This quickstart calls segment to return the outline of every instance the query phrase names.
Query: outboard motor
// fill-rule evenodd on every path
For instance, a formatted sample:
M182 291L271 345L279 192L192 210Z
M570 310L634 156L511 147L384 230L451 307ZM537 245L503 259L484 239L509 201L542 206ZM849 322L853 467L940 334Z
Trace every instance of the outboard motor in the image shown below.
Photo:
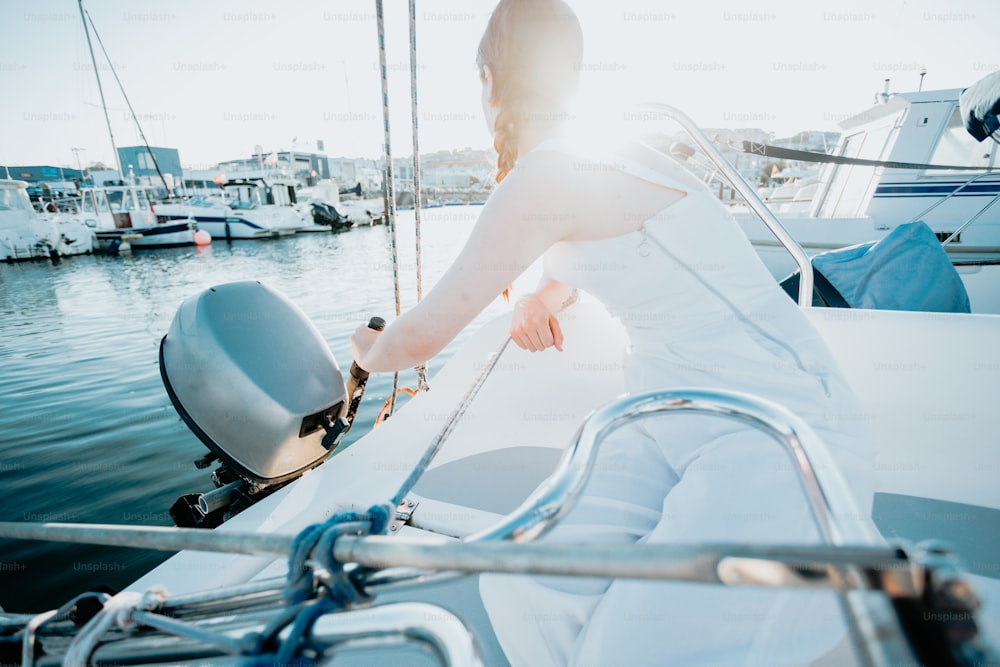
M218 459L220 465L211 475L217 489L209 493L182 495L169 510L176 525L184 527L214 527L325 461L337 448L354 415L348 413L348 394L341 371L325 340L303 312L282 294L254 280L214 286L182 303L159 347L160 374L168 394L180 417L210 451L194 464L205 469Z

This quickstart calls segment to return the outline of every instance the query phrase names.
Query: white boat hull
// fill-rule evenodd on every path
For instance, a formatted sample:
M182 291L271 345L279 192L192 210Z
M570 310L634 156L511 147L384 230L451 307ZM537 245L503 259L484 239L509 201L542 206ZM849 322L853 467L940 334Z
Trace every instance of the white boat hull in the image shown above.
M1000 493L995 489L1000 453L995 446L995 398L1000 392L1000 317L880 311L808 309L807 314L829 344L859 395L863 412L856 416L870 425L878 452L875 469L879 482L874 521L888 538L918 539L935 536L921 532L945 527L957 549L972 552L971 577L985 600L982 620L988 632L1000 637L1000 567L983 546L983 524L949 521L956 517L985 517L987 523L1000 517ZM451 536L463 536L485 527L516 506L550 471L586 413L623 393L621 353L625 340L623 329L595 304L581 303L562 315L566 352L527 353L510 345L412 497L420 502L413 519L419 525ZM433 390L411 400L398 414L320 467L229 521L216 530L292 534L344 507L365 508L392 496L506 334L507 318L502 317L482 327L431 382ZM132 585L135 591L160 583L173 593L216 587L284 573L285 559L184 552L175 556ZM477 618L473 629L494 646L477 600L465 600ZM408 526L402 534L432 535Z
M198 228L192 220L177 220L148 227L133 227L113 229L100 229L96 231L98 246L101 250L107 250L112 247L115 242L122 244L128 242L132 248L149 248L186 246L195 244L194 235Z
M249 239L272 238L293 233L295 230L280 230L263 227L241 217L227 218L223 219L194 216L198 227L210 233L213 239Z

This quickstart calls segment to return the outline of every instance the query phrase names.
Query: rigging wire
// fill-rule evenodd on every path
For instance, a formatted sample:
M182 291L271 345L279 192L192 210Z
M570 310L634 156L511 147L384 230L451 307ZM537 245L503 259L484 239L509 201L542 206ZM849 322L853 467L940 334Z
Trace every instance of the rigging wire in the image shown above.
M390 239L395 306L395 312L397 319L401 314L401 301L398 257L393 163L392 159L388 91L387 61L386 56L383 0L376 0L376 11L382 102L383 120L383 157L385 164L383 183L383 195L386 220L390 228ZM391 413L395 404L395 398L398 388L399 371L394 373L392 391L389 398Z
M383 5L381 0L377 0L376 5L383 107L384 133L384 158L387 166L383 192L390 229L395 304L397 318L401 313L401 296L397 236L395 221L394 173L392 168L385 42ZM420 176L419 123L417 84L416 25L416 0L409 0L410 90L412 137L413 198L415 225L416 287L416 300L418 304L422 299L421 201ZM393 387L375 422L376 426L393 415L396 407L396 398L403 393L413 397L417 392L429 390L426 365L421 363L415 369L417 376L417 389L399 387L398 372L394 374Z
M409 0L410 74L412 139L413 149L413 195L415 224L416 290L416 297L418 304L422 298L421 217L420 155L419 146L417 68L416 25L416 0ZM418 390L428 390L426 365L421 363L416 369L418 380Z
M78 5L80 12L89 51L97 83L101 104L104 114L114 155L115 162L118 169L120 179L124 181L124 175L122 171L119 157L113 134L112 128L108 114L103 88L91 42L90 33L87 25L86 14L83 8L82 0L78 0Z
M150 147L141 125L128 97L121 81L96 28L91 16L87 11L82 9L82 0L81 3L81 10L86 16L107 62L135 123L143 142L152 161L156 171L162 182L169 198L172 193L161 170L155 155ZM119 171L124 181L124 176L119 162ZM102 105L104 104L103 91L101 95ZM95 76L96 74L96 61L95 63ZM110 120L109 122L109 133L110 131Z

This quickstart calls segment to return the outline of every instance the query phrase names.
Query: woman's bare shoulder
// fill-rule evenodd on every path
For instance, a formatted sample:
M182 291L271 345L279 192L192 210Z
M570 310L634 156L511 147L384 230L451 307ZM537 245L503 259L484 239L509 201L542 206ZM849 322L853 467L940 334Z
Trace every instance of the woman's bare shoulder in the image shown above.
M686 192L681 188L670 188L636 176L634 165L644 149L640 146L632 147L624 145L617 150L537 150L526 155L510 173L496 193L498 202L505 201L523 217L533 222L545 222L560 228L563 240L587 240L614 236L637 229L643 221L683 197ZM643 162L646 169L657 169L657 155L645 154Z

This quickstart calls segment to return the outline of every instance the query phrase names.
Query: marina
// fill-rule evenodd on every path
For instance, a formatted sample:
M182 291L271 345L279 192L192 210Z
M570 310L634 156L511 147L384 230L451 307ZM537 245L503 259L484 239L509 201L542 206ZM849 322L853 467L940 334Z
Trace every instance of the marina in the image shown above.
M0 264L2 338L0 400L7 408L0 417L3 447L0 466L5 521L50 521L170 524L169 506L182 493L211 490L211 481L192 465L200 446L174 412L159 380L155 350L179 302L201 289L231 279L261 279L294 296L297 304L309 313L341 360L349 358L347 339L355 325L372 314L393 312L391 258L385 226L354 228L347 234L295 235L263 243L214 241L210 246L159 249L115 257L102 254L65 258L57 267L45 262ZM40 611L65 602L67 593L81 592L101 581L121 588L163 558L161 554L4 542L0 606L10 610ZM479 207L450 207L425 211L424 246L427 280L434 280L462 245ZM372 381L352 438L360 435L375 419L392 377L376 376ZM413 245L401 246L404 285L412 295ZM412 213L400 215L401 234L412 235ZM502 311L499 301L491 312Z

